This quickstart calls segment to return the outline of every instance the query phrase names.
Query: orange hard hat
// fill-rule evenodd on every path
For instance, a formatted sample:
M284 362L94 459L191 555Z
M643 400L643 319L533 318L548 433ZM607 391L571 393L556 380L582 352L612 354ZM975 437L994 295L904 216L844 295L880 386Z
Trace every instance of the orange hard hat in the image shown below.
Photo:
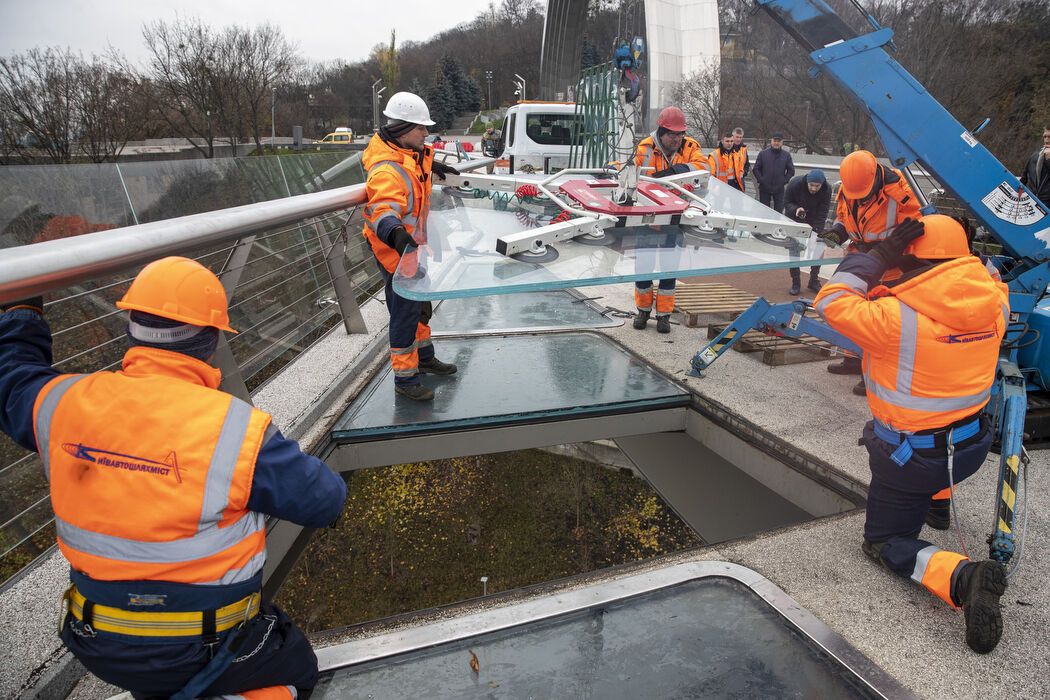
M217 276L197 261L183 257L171 256L150 263L139 273L122 299L116 303L117 308L140 311L165 318L199 326L208 326L231 332L237 332L229 326L228 303L224 288Z
M840 167L841 186L843 194L850 199L862 199L870 193L876 179L878 164L873 154L865 149L848 154L842 161Z
M671 131L682 132L687 130L685 115L681 109L672 106L662 110L658 116L657 125Z
M924 234L910 243L903 253L922 259L947 259L967 256L971 254L965 230L959 222L951 217L941 214L934 214L921 217L920 221L924 224Z

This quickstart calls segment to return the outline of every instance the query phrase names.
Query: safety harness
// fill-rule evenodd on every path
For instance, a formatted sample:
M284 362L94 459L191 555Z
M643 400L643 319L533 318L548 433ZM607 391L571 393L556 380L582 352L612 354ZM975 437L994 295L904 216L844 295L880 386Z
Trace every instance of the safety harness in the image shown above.
M980 419L975 417L972 421L933 433L919 434L901 433L875 420L873 425L876 437L898 448L892 453L891 458L898 466L903 467L910 459L915 449L947 448L950 456L954 453L954 447L960 443L978 434L981 428Z

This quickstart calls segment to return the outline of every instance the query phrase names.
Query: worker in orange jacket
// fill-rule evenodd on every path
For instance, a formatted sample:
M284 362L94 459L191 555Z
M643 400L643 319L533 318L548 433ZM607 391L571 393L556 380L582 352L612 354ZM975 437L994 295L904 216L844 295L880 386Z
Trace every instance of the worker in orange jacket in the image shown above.
M948 604L965 610L967 644L980 654L993 650L1003 633L1000 600L1007 586L1003 566L993 561L972 562L964 555L944 550L918 537L934 496L977 472L988 454L993 436L989 419L982 412L990 398L1002 340L1009 320L1008 289L992 278L978 257L971 255L965 231L958 221L941 214L903 222L864 253L849 254L816 297L815 306L830 326L863 348L863 372L873 419L865 426L863 440L868 451L871 474L862 551L890 570L921 585ZM899 268L901 276L880 283L886 270Z
M728 184L741 192L745 191L744 178L744 159L737 155L740 151L734 151L734 137L732 132L726 132L722 137L719 147L710 153L708 157L708 168L713 177Z
M208 364L222 331L232 332L222 282L196 260L170 256L145 266L117 306L130 312L127 333L130 345L119 371L64 375L51 367L52 340L39 298L4 305L0 314L0 428L26 449L38 451L49 484L59 549L69 563L72 584L63 596L62 641L87 669L105 681L144 696L240 695L258 699L292 698L316 684L318 663L307 639L283 611L261 597L268 515L310 527L323 527L337 519L347 494L344 480L280 433L268 414L218 389L222 374Z
M893 228L909 218L917 218L920 214L920 202L900 171L880 165L870 151L858 150L846 156L840 164L841 185L836 198L836 220L822 238L833 247L849 242L850 249L863 252L887 236ZM846 357L841 362L828 365L827 370L834 374L860 374L860 362L858 358ZM864 395L863 383L854 387L854 393Z
M426 228L432 185L431 173L441 179L456 170L434 159L434 149L423 141L428 133L427 127L436 124L430 118L428 107L419 96L405 91L392 95L383 113L389 120L372 138L362 156L362 164L367 173L364 236L371 248L385 280L385 300L390 319L389 326L390 355L393 371L395 392L412 400L428 401L434 398L434 391L422 385L421 374L450 375L457 371L456 366L436 359L430 336L429 322L433 312L431 303L411 300L400 296L393 287L393 277L404 254L410 250L412 265L417 262L415 250L426 242ZM403 268L401 273L410 275L416 271Z
M638 144L633 158L641 170L640 174L658 178L692 171L705 169L707 164L700 145L696 140L686 135L687 126L685 116L681 109L671 106L661 111L657 120L657 129ZM635 282L635 301L637 310L633 323L634 328L640 330L645 328L655 307L658 333L670 333L670 317L675 305L676 279L659 279L655 298L652 280ZM639 240L645 247L639 249L636 261L636 271L640 273L654 271L661 256L661 249L666 255L674 246L674 237L665 232Z

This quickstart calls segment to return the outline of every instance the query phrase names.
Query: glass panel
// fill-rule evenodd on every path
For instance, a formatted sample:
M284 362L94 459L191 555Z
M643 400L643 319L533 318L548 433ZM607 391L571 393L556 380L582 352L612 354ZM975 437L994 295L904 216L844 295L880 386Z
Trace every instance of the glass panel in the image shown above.
M439 697L591 698L857 698L878 697L845 668L807 641L779 614L744 585L732 580L708 577L572 615L448 643L324 675L313 696L322 698ZM469 671L473 656L477 657L478 673Z
M395 276L395 289L408 298L424 300L570 288L589 285L791 267L820 260L825 264L842 259L834 250L824 259L823 245L811 234L769 234L674 225L607 228L599 241L579 237L553 244L558 256L550 261L511 259L497 252L497 238L548 224L561 211L548 201L479 190L469 192L444 188L434 193L425 246L418 249L418 254L405 254ZM708 186L695 191L720 214L761 219L777 224L795 225L789 219L713 178Z
M425 375L423 383L435 389L436 398L430 402L416 402L394 395L392 372L388 366L372 381L334 425L333 439L338 442L355 442L463 427L491 426L558 416L576 417L598 413L688 403L688 393L602 335L586 333L560 334L442 340L435 344L438 357L459 367L456 375L440 377Z
M11 166L0 168L0 248L13 247L84 234L134 224L116 167L112 164L87 165Z
M585 299L560 291L489 296L469 299L451 299L443 301L436 307L434 316L430 323L433 336L497 332L577 329L622 326L623 318L611 318L602 314Z

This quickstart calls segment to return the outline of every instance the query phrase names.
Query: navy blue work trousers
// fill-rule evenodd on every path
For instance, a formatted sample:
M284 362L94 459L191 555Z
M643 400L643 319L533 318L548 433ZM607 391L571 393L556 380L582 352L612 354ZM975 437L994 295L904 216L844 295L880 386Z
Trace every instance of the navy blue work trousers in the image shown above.
M434 357L435 352L429 337L421 341L416 341L420 324L427 327L433 312L431 302L422 302L408 299L401 296L394 290L392 282L394 276L379 265L385 280L385 297L389 318L389 341L391 349L407 349L415 347L418 354L418 360L415 364L417 372L409 377L396 371L400 368L395 365L395 384L404 385L422 383L418 371L418 361L428 361Z
M212 650L200 641L173 643L165 639L123 636L98 632L94 637L85 635L78 620L68 614L60 636L64 643L85 668L103 681L130 691L136 698L167 697L177 692L211 660ZM317 660L309 642L301 631L283 611L269 602L263 602L259 613L249 622L250 630L247 639L234 658L249 657L233 663L203 694L208 696L233 695L243 691L281 685L290 685L305 691L316 686L318 674Z
M883 543L881 559L888 568L907 579L914 572L916 554L932 544L918 538L934 494L948 487L947 452L945 448L916 449L907 463L900 467L890 458L896 447L874 436L873 424L870 420L864 428L863 437L868 451L871 475L864 532L865 539L874 544ZM976 473L989 453L993 437L987 417L981 416L981 431L956 445L954 457L953 477L956 484Z

